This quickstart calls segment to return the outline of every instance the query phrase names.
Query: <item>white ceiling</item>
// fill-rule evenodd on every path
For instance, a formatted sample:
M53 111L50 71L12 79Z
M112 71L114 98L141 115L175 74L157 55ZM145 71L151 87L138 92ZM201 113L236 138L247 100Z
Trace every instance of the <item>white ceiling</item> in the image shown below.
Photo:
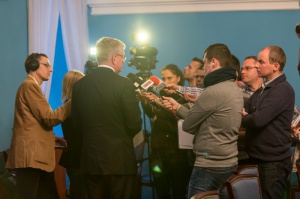
M299 0L174 0L109 0L87 0L88 5L91 7L91 14L94 15L121 14L128 14L151 13L164 13L187 12L212 12L227 11L268 10L299 10Z

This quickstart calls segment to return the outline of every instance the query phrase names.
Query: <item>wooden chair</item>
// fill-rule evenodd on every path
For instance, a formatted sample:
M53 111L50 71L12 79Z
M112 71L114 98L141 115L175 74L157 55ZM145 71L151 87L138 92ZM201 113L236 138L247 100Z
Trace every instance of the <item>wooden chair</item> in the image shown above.
M257 174L238 174L232 176L228 179L226 180L225 185L227 189L228 193L229 199L262 199L262 193L259 178Z
M218 199L220 198L219 193L219 191L218 190L215 190L211 191L207 191L199 193L191 197L191 199Z
M14 171L6 169L5 166L8 156L9 149L3 150L5 151L0 152L1 164L0 181L0 198L7 199L14 199L16 196L16 176Z
M258 169L258 165L252 165L249 164L245 165L239 165L236 169L234 173L237 174L254 174L259 175Z
M54 173L57 190L59 195L59 199L66 199L67 194L66 185L66 169L63 167L59 165L59 161L63 151L66 148L58 144L56 144L55 149L55 159L56 161Z
M298 184L300 190L300 159L298 159L297 158L296 163L297 172Z

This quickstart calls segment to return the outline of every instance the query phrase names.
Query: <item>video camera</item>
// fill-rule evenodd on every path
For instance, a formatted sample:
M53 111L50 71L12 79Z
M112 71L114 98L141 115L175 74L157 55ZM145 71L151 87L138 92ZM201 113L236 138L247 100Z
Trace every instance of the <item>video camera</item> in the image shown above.
M148 45L142 45L144 46L136 47L131 47L130 50L130 54L133 55L133 58L128 62L128 66L135 66L136 69L140 71L136 74L142 77L149 77L152 75L151 70L156 68L156 63L158 62L156 59L156 55L158 54L158 50L154 47L152 47Z

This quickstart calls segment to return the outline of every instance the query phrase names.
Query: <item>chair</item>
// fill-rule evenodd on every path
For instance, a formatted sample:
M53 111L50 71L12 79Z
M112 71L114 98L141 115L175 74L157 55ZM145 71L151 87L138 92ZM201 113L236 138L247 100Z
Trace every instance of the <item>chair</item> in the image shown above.
M234 173L237 174L254 174L258 175L259 174L258 170L258 166L256 165L252 165L249 164L245 165L239 165L236 169Z
M191 197L191 199L217 199L221 198L219 196L219 191L215 190L211 191L207 191L199 193Z
M291 175L292 173L290 174L288 184L289 182L289 187L290 187L287 192L287 198L291 199L295 199L296 197L296 195L298 195L300 191L300 159L297 159L296 162L296 167L297 171L296 174L298 182L298 184L297 185L291 184Z
M54 172L55 179L57 190L59 197L59 199L66 199L67 194L66 185L66 169L63 167L59 165L59 161L62 154L65 149L65 147L60 145L59 143L56 143L55 150L55 158L56 162Z
M300 159L297 159L296 162L297 173L298 181L298 185L300 189Z
M259 178L257 174L238 174L232 176L228 179L226 180L225 185L227 189L228 193L229 199L262 199L262 196Z
M16 188L16 176L14 171L6 169L5 166L8 156L9 149L5 150L0 152L1 161L2 169L1 167L0 178L0 198L11 199L15 198Z

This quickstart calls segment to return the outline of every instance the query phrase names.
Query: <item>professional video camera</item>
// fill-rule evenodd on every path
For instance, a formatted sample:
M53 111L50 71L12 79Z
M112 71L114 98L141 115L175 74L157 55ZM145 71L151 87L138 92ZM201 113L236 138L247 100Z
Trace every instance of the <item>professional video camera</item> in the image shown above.
M131 47L130 50L130 54L134 56L133 57L128 63L128 66L135 66L136 69L140 71L136 74L139 76L144 77L148 77L148 78L152 75L151 70L156 68L156 62L158 62L156 59L156 55L158 54L158 50L154 47L152 47L148 45L142 45L144 46L136 47Z
M91 59L89 59L85 64L85 73L86 75L91 73L94 69L98 68L98 62Z

